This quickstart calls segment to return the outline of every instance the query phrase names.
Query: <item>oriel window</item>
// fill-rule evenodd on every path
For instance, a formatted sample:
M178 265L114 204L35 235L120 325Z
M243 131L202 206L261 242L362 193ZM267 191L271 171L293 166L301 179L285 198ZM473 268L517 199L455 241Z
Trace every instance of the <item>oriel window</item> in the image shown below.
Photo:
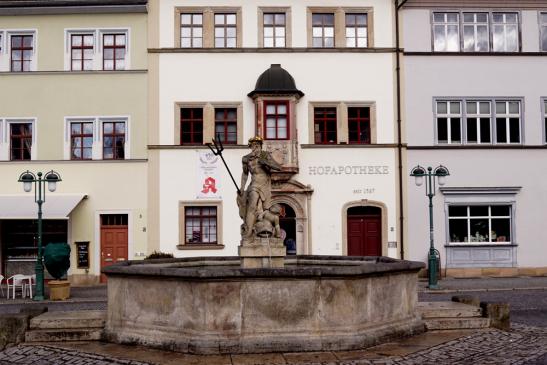
M126 126L125 122L103 122L103 159L125 159L125 138Z
M289 105L288 101L264 101L266 129L265 130L265 139L274 140L284 140L289 139Z

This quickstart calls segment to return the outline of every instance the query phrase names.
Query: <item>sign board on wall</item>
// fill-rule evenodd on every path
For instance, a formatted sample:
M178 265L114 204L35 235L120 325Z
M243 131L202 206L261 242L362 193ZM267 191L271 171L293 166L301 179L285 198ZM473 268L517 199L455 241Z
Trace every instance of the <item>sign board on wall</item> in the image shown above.
M89 269L89 242L75 242L75 244L77 248L77 268L80 269Z
M217 198L221 198L221 189L219 175L219 156L215 156L211 151L197 151L197 174L196 197L198 199Z

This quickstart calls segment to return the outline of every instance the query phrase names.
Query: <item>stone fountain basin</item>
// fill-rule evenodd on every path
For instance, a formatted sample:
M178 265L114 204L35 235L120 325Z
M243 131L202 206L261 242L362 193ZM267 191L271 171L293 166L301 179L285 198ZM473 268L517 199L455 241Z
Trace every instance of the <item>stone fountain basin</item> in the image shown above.
M123 262L103 269L108 278L108 311L105 332L106 338L112 342L139 344L188 353L205 354L351 350L368 347L391 338L415 334L424 331L423 323L416 310L417 298L417 272L425 266L422 262L404 261L383 257L304 256L285 259L285 268L242 269L239 257L207 257Z

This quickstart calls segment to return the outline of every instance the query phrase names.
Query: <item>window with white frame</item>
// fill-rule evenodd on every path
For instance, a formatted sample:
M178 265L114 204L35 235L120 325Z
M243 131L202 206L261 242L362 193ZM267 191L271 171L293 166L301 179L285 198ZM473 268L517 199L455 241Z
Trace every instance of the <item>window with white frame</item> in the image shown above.
M463 50L467 52L487 52L489 48L488 13L467 13L463 13Z
M540 23L541 31L540 29L541 37L541 51L547 52L547 12L542 12L544 13L540 13Z
M128 118L122 117L71 117L65 119L66 131L64 149L64 158L67 160L121 160L129 158Z
M433 48L434 52L457 52L461 51L466 52L519 52L520 48L519 37L519 13L513 12L433 12L432 20Z
M4 119L0 118L0 160L23 161L36 159L36 120L27 118L16 118Z
M466 101L466 143L475 143L479 144L486 143L491 143L491 101Z
M94 135L94 125L93 121L70 121L70 159L75 160L92 160L92 155Z
M434 47L434 51L439 52L455 52L459 51L459 13L452 13L454 12L447 13L435 12L433 15L433 27Z
M104 70L125 70L126 47L127 41L125 33L104 33L102 36L103 69Z
M70 43L71 71L93 70L94 46L94 35L87 33L83 33L79 34L70 34Z
M437 142L441 144L460 144L462 141L461 125L462 119L462 109L460 101L436 101L436 118L437 138Z
M495 106L496 136L496 142L501 144L508 143L521 143L521 107L519 101L496 101Z
M449 205L448 210L449 244L507 244L512 242L512 207L509 205Z
M32 70L32 64L34 53L34 34L10 34L10 71L17 72L27 72Z

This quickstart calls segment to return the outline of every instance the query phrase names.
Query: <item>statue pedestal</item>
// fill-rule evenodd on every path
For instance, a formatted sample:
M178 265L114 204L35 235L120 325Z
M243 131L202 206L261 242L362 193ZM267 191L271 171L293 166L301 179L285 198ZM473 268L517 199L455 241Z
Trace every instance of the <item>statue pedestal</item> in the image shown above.
M286 249L281 238L265 238L256 237L248 239L242 239L238 251L241 261L242 268L284 268L284 259L286 255Z

